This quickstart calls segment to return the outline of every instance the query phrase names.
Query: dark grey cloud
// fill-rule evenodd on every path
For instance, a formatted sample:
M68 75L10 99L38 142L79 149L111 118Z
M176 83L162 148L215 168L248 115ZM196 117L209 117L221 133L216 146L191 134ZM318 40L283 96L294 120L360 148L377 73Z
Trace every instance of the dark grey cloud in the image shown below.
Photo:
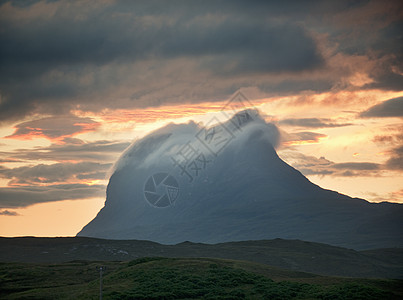
M389 124L391 125L385 126L384 130L385 134L375 136L373 140L374 142L383 146L385 145L390 148L383 152L389 156L385 164L385 168L398 171L403 171L403 124Z
M360 116L365 118L376 117L382 118L383 117L403 117L403 97L398 97L396 98L390 99L376 105L361 113Z
M35 67L39 63L44 69L58 65L84 63L102 64L117 59L132 61L154 56L169 58L180 56L198 56L228 54L240 60L249 59L248 54L255 55L253 63L258 70L266 71L264 66L269 65L268 70L278 71L306 69L316 65L321 59L311 38L304 29L291 19L286 22L282 20L272 20L267 17L305 15L302 8L318 13L335 12L348 8L349 4L333 5L328 1L327 5L317 6L314 1L302 3L293 0L285 5L271 2L253 1L249 2L239 1L203 1L203 3L194 1L138 1L134 2L118 1L111 3L94 5L90 11L85 4L70 5L63 0L43 6L43 13L47 12L45 7L48 6L51 13L44 18L39 19L37 14L24 20L25 24L15 23L10 15L2 20L3 30L0 34L0 38L5 42L0 49L0 58L3 65L11 64L23 66L29 64ZM40 9L30 6L17 11ZM78 9L84 10L85 14L77 16ZM7 1L3 1L3 9L7 8ZM13 68L16 73L21 70ZM262 64L257 66L256 60Z
M106 162L114 162L118 157L130 144L129 142L119 141L112 141L102 140L91 142L87 142L77 139L69 140L67 140L74 143L66 144L52 144L49 146L41 147L37 147L34 149L18 149L14 151L6 152L0 152L0 156L16 160L25 161L67 161L67 162L71 161L82 162L80 161L105 163Z
M0 169L0 177L11 180L9 184L12 185L25 185L29 184L33 185L38 184L63 183L68 180L89 179L95 180L96 179L105 179L107 170L113 165L111 164L105 164L89 162L84 162L80 163L59 163L48 165L40 164L33 166L28 166L13 168L4 168Z
M282 135L282 141L284 145L292 145L296 143L305 142L309 142L313 143L318 142L320 138L324 138L328 136L327 135L320 133L304 131L301 132L289 133L283 131L281 137Z
M398 124L394 124L392 123L382 128L383 134L381 135L376 135L373 139L374 142L382 145L386 145L395 147L399 145L403 145L403 124L399 123Z
M279 81L272 80L260 82L256 84L259 89L263 92L269 95L275 95L279 94L283 95L294 94L304 91L310 90L311 91L322 92L329 91L334 85L334 78L329 78L327 75L322 78L308 78L301 76L297 78L285 78Z
M66 114L72 109L79 109L96 111L107 108L145 107L176 103L224 100L241 87L254 86L269 94L286 94L304 91L328 91L359 70L334 70L329 61L334 55L372 55L370 59L377 62L368 76L376 80L365 88L399 89L402 77L398 67L402 57L400 27L398 11L402 6L399 1L391 1L386 5L373 1L289 1L285 2L265 1L219 1L122 1L93 3L90 8L85 2L53 1L0 1L0 121L18 120L35 113L55 115ZM320 41L326 35L326 42Z
M290 161L292 166L299 170L305 175L312 175L329 176L340 177L379 176L381 171L386 168L386 165L368 162L350 162L336 163L323 157L318 158L313 156L309 156L301 153L293 152L286 152L281 155L286 161Z
M300 118L298 119L294 118L290 118L288 119L280 120L279 125L298 126L298 127L317 128L336 127L340 127L354 125L351 123L339 123L335 122L330 119L326 118Z
M348 162L336 163L323 157L318 158L294 152L286 152L281 155L286 161L290 161L293 167L294 167L300 171L305 175L319 175L323 176L327 175L334 176L380 176L384 170L389 170L401 172L403 171L403 145L399 145L385 152L390 156L384 163L360 162Z
M403 145L401 145L399 146L394 148L389 151L390 155L391 155L389 159L387 160L386 165L389 169L403 171Z
M396 135L376 135L373 140L374 142L384 144L384 143L389 144L393 144L400 141L403 141L403 132L402 134ZM402 129L403 131L403 128L401 128Z
M393 63L387 65L388 69L386 70L381 71L373 76L374 78L374 82L365 86L365 88L372 89L380 89L396 91L400 91L402 90L403 82L403 74L402 76L403 70L400 70L400 74L393 71L390 67L390 65L394 65L395 61L393 61ZM403 58L399 60L403 65Z
M396 5L397 13L400 13L399 18L386 26L379 31L379 38L373 41L372 45L368 45L367 49L371 49L379 56L383 56L383 60L378 65L373 75L374 82L367 85L368 88L377 88L398 91L402 91L403 81L403 38L401 33L403 30L403 19L401 13L403 10L403 5L400 0Z
M348 162L344 163L336 163L331 166L336 169L351 170L366 171L375 170L379 170L381 165L376 163L362 162Z
M105 171L103 172L86 172L82 174L79 174L75 176L76 178L81 180L84 179L97 180L101 180L106 179L106 175L107 175Z
M27 18L21 23L10 16L1 20L0 45L0 70L2 102L0 102L0 119L9 118L16 114L24 115L43 106L52 112L50 101L56 99L62 102L69 100L72 106L80 102L80 96L91 94L91 89L102 88L102 83L93 83L88 87L76 78L86 74L86 68L95 69L112 64L131 64L144 61L157 61L151 68L159 68L171 60L186 58L199 63L199 67L192 71L204 71L223 76L236 76L259 73L282 72L298 72L317 68L323 65L323 60L312 37L303 27L294 22L267 19L263 14L252 16L244 13L244 5L228 2L188 3L180 1L175 4L168 2L118 2L106 5L99 3L89 10L78 3L71 5L63 1L43 5L43 14L47 13L46 6L56 10L44 18L39 16ZM27 8L13 9L17 11L41 9L37 3ZM5 11L11 10L9 3L4 3L1 8ZM273 5L259 5L266 10ZM85 11L80 17L76 17L79 10ZM69 106L63 108L68 110Z
M0 188L0 208L15 208L24 207L38 203L51 202L56 201L84 199L94 197L103 197L105 194L105 186L101 185L90 185L92 186L81 184L62 184L58 185L39 186L21 187L4 187Z
M19 216L19 214L17 212L8 210L2 210L1 212L0 210L0 215L5 216Z
M123 15L116 19L105 16L93 15L82 21L55 18L32 28L21 28L2 32L0 37L3 42L0 54L2 67L33 65L38 64L43 68L40 72L59 65L73 64L103 64L118 59L125 61L145 60L153 57L166 58L187 57L218 56L212 61L222 67L230 63L227 71L237 73L245 70L255 72L299 71L316 67L323 63L313 40L303 28L294 24L274 24L258 22L251 20L247 23L242 20L224 16L225 21L208 23L208 17L200 16L201 21L180 19L158 20L144 20L133 11L129 18ZM222 62L223 58L229 62Z

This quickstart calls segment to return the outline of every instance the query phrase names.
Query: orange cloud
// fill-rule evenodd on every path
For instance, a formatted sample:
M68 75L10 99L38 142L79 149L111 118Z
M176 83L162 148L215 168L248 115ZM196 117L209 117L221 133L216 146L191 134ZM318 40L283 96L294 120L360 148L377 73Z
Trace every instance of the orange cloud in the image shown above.
M163 119L174 119L193 116L196 115L201 115L213 111L219 111L223 105L219 103L201 103L203 104L186 105L164 106L155 108L137 109L118 109L116 110L106 109L99 113L91 113L77 110L73 112L76 116L85 117L90 117L96 119L100 119L104 122L109 123L125 123L129 122L140 123L148 123L157 121Z
M284 138L282 145L287 147L291 146L300 145L313 144L320 143L321 140L324 139L328 138L328 136L324 134L312 132L296 132L298 133L293 133L289 134L285 133L283 134Z
M65 139L74 137L74 136L88 132L96 131L100 124L101 123L96 122L89 118L82 118L75 116L69 116L65 117L50 117L21 123L15 126L15 132L5 138L10 138L24 140L29 140L39 138L44 138L58 144L63 144Z
M229 102L227 101L223 101L219 102L209 102L190 104L171 105L140 109L119 109L113 110L109 109L105 109L100 112L96 113L79 110L72 111L72 113L78 117L95 119L103 123L150 123L167 119L176 119L196 116L197 115L202 115L211 112L218 112L223 110ZM229 110L233 109L240 110L250 108L265 103L267 99L248 101L250 103L243 103L236 102L232 105L228 106Z
M105 180L106 172L111 166L111 164L87 162L83 162L81 163L58 163L50 165L40 164L33 166L26 166L14 168L0 168L0 178L9 179L8 186L12 187L25 186L48 186L64 184L78 184L93 185L106 184Z

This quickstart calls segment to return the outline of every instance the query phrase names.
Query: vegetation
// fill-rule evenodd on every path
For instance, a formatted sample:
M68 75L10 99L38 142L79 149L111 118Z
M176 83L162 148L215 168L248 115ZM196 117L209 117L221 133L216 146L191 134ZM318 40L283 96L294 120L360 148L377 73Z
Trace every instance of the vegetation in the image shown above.
M43 263L50 264L81 260L102 261L128 261L142 257L162 256L167 257L204 257L252 261L256 263L292 270L306 272L328 276L335 276L365 278L384 278L403 279L403 249L399 248L359 251L318 243L295 240L287 240L281 239L220 243L215 245L186 242L175 245L164 245L149 241L133 240L107 240L91 238L77 237L41 238L36 237L0 238L0 262L12 262Z
M102 265L106 267L103 279L103 293L104 299L367 299L400 299L403 295L402 280L385 280L327 277L299 272L288 271L259 264L241 261L201 258L177 258L147 257L125 262L96 262L78 261L60 264L39 264L5 263L0 264L0 299L99 299L99 276L98 267Z

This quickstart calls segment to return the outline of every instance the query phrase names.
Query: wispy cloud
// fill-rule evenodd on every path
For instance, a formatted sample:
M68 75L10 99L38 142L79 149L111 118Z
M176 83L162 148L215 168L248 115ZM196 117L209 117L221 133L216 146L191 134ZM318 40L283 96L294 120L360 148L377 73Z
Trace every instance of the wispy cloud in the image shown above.
M387 160L386 165L389 169L403 171L403 145L400 145L400 146L393 148L387 152L391 153L390 154L390 158Z
M387 134L381 135L376 135L373 140L376 143L382 145L386 145L390 148L383 152L389 157L385 164L388 169L394 170L403 171L403 125L399 124L392 124L385 127L383 131Z
M284 151L280 155L293 166L305 175L319 175L323 176L346 177L359 176L363 177L370 176L380 176L382 171L387 168L385 165L371 162L350 162L336 163L323 157L318 158L313 156L306 155L295 151Z
M49 117L21 123L15 126L15 132L6 138L22 139L45 138L58 143L64 143L66 138L71 138L79 134L94 131L101 125L89 118L81 118L74 116L69 116L65 117Z
M113 164L106 164L87 162L83 162L81 163L60 163L48 165L40 164L33 166L28 166L13 168L0 168L0 176L6 179L10 179L9 185L48 185L50 184L71 182L78 183L85 183L84 179L90 183L95 180L105 180L106 172Z
M352 123L339 123L335 122L330 119L326 118L292 118L288 119L284 119L280 121L279 120L279 125L304 127L311 128L324 128L339 127L355 125Z
M33 149L18 149L6 152L0 152L0 155L15 160L36 161L47 160L45 161L68 162L73 162L75 163L84 161L91 162L114 162L116 159L124 149L130 145L130 142L114 141L102 140L90 142L85 142L78 139L73 140L67 140L71 143L61 144L53 144L49 146L41 147L37 147Z
M104 197L105 193L105 186L103 185L68 184L59 184L61 185L18 187L6 187L0 188L0 208L15 208L24 207L39 203L58 201L83 199L95 197Z
M317 143L322 139L328 138L327 137L327 135L320 133L304 131L302 132L288 133L284 131L282 133L282 145L287 147L296 145Z

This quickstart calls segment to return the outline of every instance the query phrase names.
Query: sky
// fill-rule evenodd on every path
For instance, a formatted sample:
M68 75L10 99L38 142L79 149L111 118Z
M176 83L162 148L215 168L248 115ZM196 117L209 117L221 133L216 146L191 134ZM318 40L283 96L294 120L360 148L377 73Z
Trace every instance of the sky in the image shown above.
M279 128L282 138L276 150L282 159L300 171L313 182L325 188L373 202L403 202L403 1L153 1L0 1L0 236L73 236L95 216L104 203L106 186L114 163L132 142L169 123L183 123L191 120L205 124L221 112L230 99L239 92L271 122Z

